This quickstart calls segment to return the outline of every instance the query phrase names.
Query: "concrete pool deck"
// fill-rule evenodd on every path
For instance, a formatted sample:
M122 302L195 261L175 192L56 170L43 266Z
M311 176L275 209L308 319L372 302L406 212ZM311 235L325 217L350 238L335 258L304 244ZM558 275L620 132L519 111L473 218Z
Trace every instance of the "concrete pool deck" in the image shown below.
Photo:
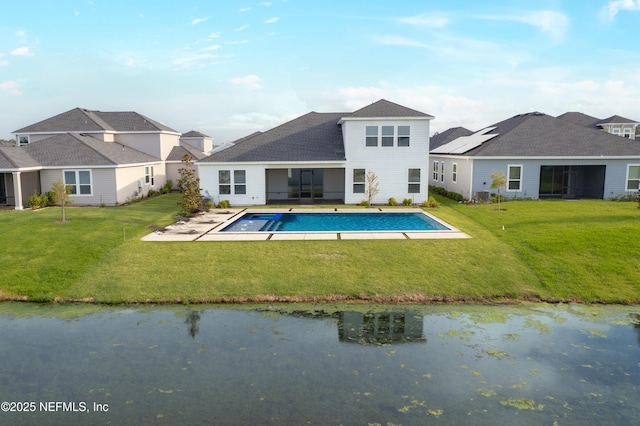
M314 240L348 240L381 239L460 239L472 238L469 235L456 229L427 213L431 217L447 226L450 230L420 231L376 231L318 232L219 232L240 215L246 213L263 213L267 211L275 213L286 212L312 212L316 213L333 212L369 212L373 214L377 212L414 212L423 210L415 208L400 208L380 206L369 209L337 208L318 208L297 206L288 209L246 208L227 209L223 210L215 209L195 217L186 222L178 221L171 225L166 226L164 232L153 232L142 237L143 241L261 241Z

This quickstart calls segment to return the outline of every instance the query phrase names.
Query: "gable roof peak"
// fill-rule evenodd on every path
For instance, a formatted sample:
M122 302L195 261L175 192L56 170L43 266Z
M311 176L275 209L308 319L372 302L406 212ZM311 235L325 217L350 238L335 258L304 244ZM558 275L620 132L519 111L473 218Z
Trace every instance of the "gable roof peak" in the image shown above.
M350 114L344 118L366 118L401 117L410 117L414 118L416 117L429 119L435 118L433 116L389 101L385 99L381 99L357 110Z

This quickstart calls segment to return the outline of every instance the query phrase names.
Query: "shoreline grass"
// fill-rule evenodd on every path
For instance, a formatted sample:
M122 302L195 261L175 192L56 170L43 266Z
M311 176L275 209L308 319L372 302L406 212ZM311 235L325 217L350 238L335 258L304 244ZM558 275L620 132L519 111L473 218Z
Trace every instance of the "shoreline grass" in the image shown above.
M71 208L67 211L68 223L56 223L60 213L56 207L35 211L0 211L0 233L10 245L0 257L5 269L0 280L0 300L21 300L45 302L140 303L263 303L290 302L409 303L514 303L522 301L640 304L640 246L636 241L640 228L640 212L636 204L598 200L564 201L518 201L501 204L506 211L497 212L495 205L472 205L460 204L438 197L441 207L428 211L474 238L463 240L384 240L193 242L144 242L139 239L148 232L147 224L168 225L177 211L178 194L168 194L118 208Z

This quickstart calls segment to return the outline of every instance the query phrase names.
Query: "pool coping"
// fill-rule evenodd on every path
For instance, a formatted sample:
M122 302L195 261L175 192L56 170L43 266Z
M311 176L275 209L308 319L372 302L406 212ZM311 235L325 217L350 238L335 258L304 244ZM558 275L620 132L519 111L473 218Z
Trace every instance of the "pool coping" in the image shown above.
M325 240L366 240L375 239L393 240L455 239L466 239L472 237L420 208L401 208L380 206L369 209L339 208L321 208L297 206L290 208L240 208L221 210L212 210L197 216L186 222L179 221L166 227L164 232L152 232L142 237L143 241L274 241L312 240L316 241ZM418 211L446 226L449 230L418 231L414 230L400 231L347 231L343 232L329 231L297 232L219 232L243 213L261 213L268 212L273 214L291 212L328 213L326 212L360 213L395 212L402 213Z

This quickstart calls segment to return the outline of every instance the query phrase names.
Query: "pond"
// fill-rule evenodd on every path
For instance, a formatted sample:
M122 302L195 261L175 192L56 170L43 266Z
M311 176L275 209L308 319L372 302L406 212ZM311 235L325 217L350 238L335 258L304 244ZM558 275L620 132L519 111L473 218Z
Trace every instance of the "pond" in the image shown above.
M425 424L524 425L630 425L640 419L640 307L614 307L571 305L466 306L450 305L415 306L311 305L101 307L89 305L43 305L0 303L0 403L0 424L218 424L421 425Z

